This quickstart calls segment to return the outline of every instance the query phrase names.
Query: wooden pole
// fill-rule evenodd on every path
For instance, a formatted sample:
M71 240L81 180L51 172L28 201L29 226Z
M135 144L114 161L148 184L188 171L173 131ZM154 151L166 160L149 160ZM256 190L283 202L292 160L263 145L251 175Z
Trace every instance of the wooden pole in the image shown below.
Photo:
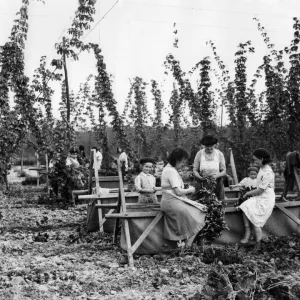
M90 160L89 171L88 186L88 194L92 194L92 186L93 170L93 163L94 161L93 152L91 149L90 154Z
M23 172L24 160L24 143L22 139L21 152L21 174Z
M49 172L48 163L48 155L49 154L45 153L46 168L46 183L47 193L49 193L49 185L48 170Z
M222 98L222 102L220 103L222 103L221 108L221 130L223 127L223 108L224 102Z
M100 193L99 178L97 162L96 151L94 148L92 151L93 155L93 159L94 163L93 164L94 168L95 180L96 190L96 194L99 195ZM99 225L99 229L102 234L103 231L102 209L98 208L98 213ZM98 200L97 203L100 204L101 204L101 200Z
M238 184L238 179L236 169L234 160L233 153L231 148L229 148L230 152L230 163L233 175L234 183L234 184Z
M131 251L131 241L129 228L129 224L127 219L124 219L123 222L124 227L127 250L129 266L132 267L134 266L133 255L133 254ZM119 160L117 161L118 165L119 185L119 190L121 201L121 205L122 213L126 213L126 207L125 196L124 191L122 174L121 169L121 165Z

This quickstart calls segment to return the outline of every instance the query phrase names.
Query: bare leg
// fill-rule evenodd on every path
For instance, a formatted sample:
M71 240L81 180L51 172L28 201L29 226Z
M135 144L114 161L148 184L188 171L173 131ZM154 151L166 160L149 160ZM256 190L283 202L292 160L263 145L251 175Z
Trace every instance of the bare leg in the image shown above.
M256 242L256 244L254 248L254 251L258 251L261 250L261 246L262 234L262 229L259 227L255 227L254 225L254 230Z
M250 222L246 215L245 215L243 211L243 220L245 229L245 233L243 239L239 242L244 243L248 243L251 233L250 228Z
M247 217L244 212L242 212L243 219L244 225L244 227L250 227L250 222L248 218Z
M256 242L260 242L262 238L262 229L259 227L255 227L254 225L254 230Z
M188 238L187 237L186 246L189 246L187 247L191 246L197 234L197 233L193 235Z

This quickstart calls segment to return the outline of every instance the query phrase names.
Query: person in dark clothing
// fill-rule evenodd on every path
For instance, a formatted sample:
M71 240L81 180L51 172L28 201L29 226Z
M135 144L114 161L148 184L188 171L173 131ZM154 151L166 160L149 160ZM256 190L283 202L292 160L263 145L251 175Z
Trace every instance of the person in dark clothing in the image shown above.
M86 156L84 147L83 145L79 145L78 150L79 148L79 150L78 154L77 159L80 164L81 165L85 165L86 160Z

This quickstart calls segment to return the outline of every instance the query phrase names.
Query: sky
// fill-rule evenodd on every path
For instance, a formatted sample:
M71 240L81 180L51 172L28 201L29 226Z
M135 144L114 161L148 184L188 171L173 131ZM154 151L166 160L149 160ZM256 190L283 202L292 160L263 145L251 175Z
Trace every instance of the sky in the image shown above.
M163 63L168 53L173 53L180 61L183 71L189 71L198 62L206 56L210 56L212 60L212 67L217 69L210 46L205 43L209 40L213 41L216 46L218 54L230 71L231 79L234 75L234 58L238 44L251 40L256 53L249 55L247 74L250 82L258 66L262 64L262 58L269 53L252 17L257 17L266 29L270 38L276 49L280 50L289 45L293 35L293 17L300 16L300 1L292 0L118 0L97 0L95 21L91 29L84 37L85 42L99 43L103 53L108 72L113 75L113 89L119 112L122 111L130 86L129 80L137 76L142 77L148 84L153 78L159 83L163 93L163 100L167 104L171 94L173 79L170 75L164 74L165 70ZM25 53L26 75L32 78L33 72L39 65L40 57L46 55L50 64L52 58L57 58L54 46L66 34L78 5L78 0L45 0L45 4L32 0L29 9L29 30ZM68 68L70 89L76 93L79 89L79 85L84 82L90 74L96 75L96 63L93 53L84 53L79 56L79 61L68 60L67 64ZM8 40L15 16L21 5L21 0L0 0L0 44L3 45ZM58 114L57 110L60 97L60 85L54 85L55 93L53 100L54 114ZM178 31L179 49L173 48L174 34L174 21ZM149 111L154 104L148 92ZM259 86L264 86L262 81Z

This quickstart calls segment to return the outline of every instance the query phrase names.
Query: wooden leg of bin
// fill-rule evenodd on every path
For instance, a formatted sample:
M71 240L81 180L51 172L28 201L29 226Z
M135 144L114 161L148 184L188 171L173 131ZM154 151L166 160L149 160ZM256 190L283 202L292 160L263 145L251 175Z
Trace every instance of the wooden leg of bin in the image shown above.
M103 227L103 224L108 220L104 217L101 222L100 224L99 222L99 227ZM112 209L108 212L108 214L112 214L113 213L115 209L114 208ZM100 223L100 220L99 221Z
M129 267L134 267L133 254L131 248L131 241L129 227L128 220L124 218L123 223L125 234L126 242L127 246L127 250L128 258Z
M103 230L103 222L104 224L102 214L102 209L100 208L98 208L98 213L99 225L99 229L102 234ZM101 200L97 200L97 204L101 204Z
M116 243L117 239L118 232L119 230L119 226L120 222L118 218L117 220L116 218L114 228L113 243ZM120 213L120 209L121 203L120 194L119 196L117 206L116 212L119 213Z
M116 243L117 239L118 232L119 226L119 219L116 219L115 222L114 228L113 243Z

